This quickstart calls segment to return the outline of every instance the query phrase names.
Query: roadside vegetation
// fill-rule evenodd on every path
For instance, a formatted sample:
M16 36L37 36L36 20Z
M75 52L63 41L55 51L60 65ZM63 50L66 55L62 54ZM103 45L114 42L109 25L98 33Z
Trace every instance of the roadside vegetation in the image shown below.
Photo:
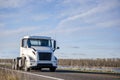
M120 58L106 58L104 59L99 58L95 59L59 59L58 64L62 66L81 66L94 67L120 67ZM12 63L12 59L0 59L0 64L5 64L10 65Z
M0 80L19 80L19 79L18 75L14 72L5 70L4 69L0 69Z
M113 58L101 59L97 58L99 59L59 59L59 68L64 69L70 70L74 70L88 72L100 72L115 73L120 73L120 58Z
M26 73L20 73L19 71L16 72L16 71L13 70L13 71L12 70L2 69L2 68L0 68L0 80L41 80L41 79L39 79L39 77L33 75L27 74ZM44 80L42 79L42 80Z
M106 58L104 59L98 58L96 59L60 59L58 60L59 68L61 69L76 70L81 71L85 71L90 72L88 71L93 72L103 72L116 73L120 73L120 58ZM11 68L12 59L0 59L0 66L3 67Z
M120 67L120 58L112 58L102 59L96 58L98 59L59 59L59 65L64 66L78 66L91 67Z

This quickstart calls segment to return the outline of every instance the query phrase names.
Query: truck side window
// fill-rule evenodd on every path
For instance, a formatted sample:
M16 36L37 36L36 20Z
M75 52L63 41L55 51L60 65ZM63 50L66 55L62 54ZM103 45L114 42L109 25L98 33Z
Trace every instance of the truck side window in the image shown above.
M23 39L22 42L22 47L27 48L27 39Z
M28 48L32 47L31 46L30 39L28 39L27 44L28 44Z

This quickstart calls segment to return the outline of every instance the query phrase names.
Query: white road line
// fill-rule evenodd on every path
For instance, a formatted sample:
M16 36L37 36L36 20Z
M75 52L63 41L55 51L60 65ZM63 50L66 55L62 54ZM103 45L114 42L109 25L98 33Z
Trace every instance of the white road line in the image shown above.
M33 76L38 76L51 79L58 80L65 80L63 79L54 77L42 75L31 73L26 72L28 73L26 74L35 75Z
M65 80L63 79L54 77L42 75L37 74L28 72L25 72L17 70L13 70L5 68L1 68L0 66L1 69L4 69L17 72L20 73L29 74L27 75L32 75L45 78L56 80Z

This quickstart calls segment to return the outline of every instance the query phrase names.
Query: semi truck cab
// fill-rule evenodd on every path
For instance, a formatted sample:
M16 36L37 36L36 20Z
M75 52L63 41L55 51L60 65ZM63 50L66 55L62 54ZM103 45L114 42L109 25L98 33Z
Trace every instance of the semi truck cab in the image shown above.
M56 41L52 39L50 38L52 37L40 36L26 36L21 39L20 52L20 57L17 57L17 59L14 59L13 62L13 69L24 69L25 71L29 71L31 69L36 69L36 68L41 70L43 68L49 68L50 70L50 71L54 72L56 70L57 66L57 59L54 54L54 51L57 49L59 49L59 47L56 47Z

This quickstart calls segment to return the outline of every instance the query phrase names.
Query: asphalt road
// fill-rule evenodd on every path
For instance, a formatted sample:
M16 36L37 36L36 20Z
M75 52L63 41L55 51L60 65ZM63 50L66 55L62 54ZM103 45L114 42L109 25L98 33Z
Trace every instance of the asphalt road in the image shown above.
M2 69L10 71L16 72L16 73L19 77L20 79L18 80L120 80L120 74L111 74L99 73L95 73L85 72L77 71L63 70L58 70L55 72L49 72L51 71L47 70L46 69L41 71L37 70L31 70L30 72L26 72L18 70L13 70L6 68L0 68Z
M43 70L41 71L32 71L30 72L38 75L43 75L41 77L42 79L40 80L120 80L120 74L110 74L96 73L89 73L85 72L87 73L78 71L63 70L58 70L55 72L49 72L49 70Z

